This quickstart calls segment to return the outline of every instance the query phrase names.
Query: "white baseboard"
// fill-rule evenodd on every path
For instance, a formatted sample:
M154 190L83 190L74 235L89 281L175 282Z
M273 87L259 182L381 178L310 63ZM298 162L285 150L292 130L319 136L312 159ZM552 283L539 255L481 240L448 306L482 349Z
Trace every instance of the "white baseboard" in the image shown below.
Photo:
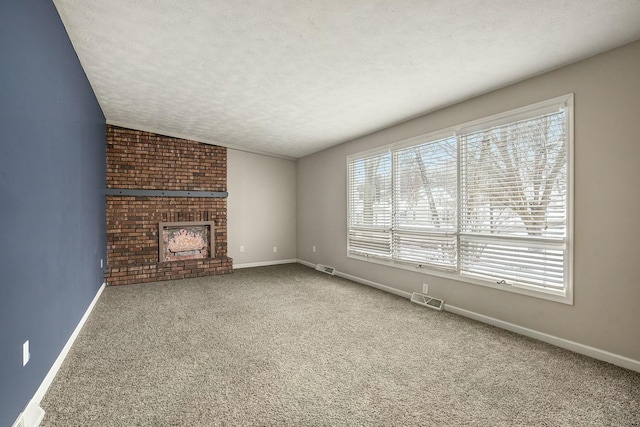
M298 258L297 262L308 267L314 268L314 269L316 268L316 264L303 260L299 259Z
M633 371L640 372L640 361L575 342L517 325L457 307L445 303L444 310L465 317L522 335L542 341L556 346L562 348L622 367ZM384 285L354 276L348 274L335 271L335 275L403 297L410 299L412 294ZM298 260L299 263L309 267L315 268L315 264L302 260Z
M237 269L267 266L285 264L295 263L299 260L295 259L285 259L283 260L268 261L260 262L249 263L239 264L234 264L232 269Z
M334 275L362 284L378 289L409 299L411 298L411 293L403 291L375 282L368 280L355 276L340 272L336 270L334 273ZM304 260L298 259L297 262L301 264L315 269L317 264L312 263Z
M103 283L94 297L92 301L82 317L52 366L34 395L32 401L39 405L55 377L63 362L72 346L94 307L105 287L107 283Z
M364 279L344 273L335 270L335 275L355 282L359 283L381 290L394 294L407 299L410 299L412 294L407 292L403 291L375 282Z
M581 354L625 368L633 371L640 372L640 361L629 358L575 342L517 325L467 310L447 304L446 303L443 310L469 318L519 334L532 338Z

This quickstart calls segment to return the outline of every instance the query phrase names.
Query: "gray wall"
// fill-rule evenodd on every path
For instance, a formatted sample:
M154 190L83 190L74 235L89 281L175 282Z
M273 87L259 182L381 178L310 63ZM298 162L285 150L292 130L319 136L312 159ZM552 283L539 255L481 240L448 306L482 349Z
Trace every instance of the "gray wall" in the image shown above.
M234 259L234 267L251 265L277 263L284 260L297 259L296 246L296 162L294 161L228 149L227 177L229 194L228 201L228 255ZM273 252L273 246L277 246L277 253ZM244 246L244 252L240 252L240 246Z
M638 186L640 182L640 126L640 41L415 119L385 130L298 160L298 259L331 265L339 271L409 292L420 291L423 282L430 283L430 293L460 308L640 361L640 342L638 338L640 290L640 228L637 223L640 210ZM351 259L346 257L346 156L358 152L505 111L572 92L575 93L575 216L574 306L568 305ZM318 252L312 253L312 245L317 245Z
M10 426L34 394L103 282L100 259L105 257L105 120L52 2L36 0L3 0L0 6L0 210L0 426ZM22 343L30 340L31 361L22 368Z

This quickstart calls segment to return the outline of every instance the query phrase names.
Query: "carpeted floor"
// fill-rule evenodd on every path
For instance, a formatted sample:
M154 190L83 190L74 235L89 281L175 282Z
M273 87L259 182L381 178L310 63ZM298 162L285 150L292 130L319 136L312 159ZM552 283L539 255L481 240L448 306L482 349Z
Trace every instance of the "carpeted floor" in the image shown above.
M228 276L106 288L41 404L46 413L43 426L379 426L640 426L640 374L589 358L445 312L439 312L412 304L408 300L295 264L239 270Z

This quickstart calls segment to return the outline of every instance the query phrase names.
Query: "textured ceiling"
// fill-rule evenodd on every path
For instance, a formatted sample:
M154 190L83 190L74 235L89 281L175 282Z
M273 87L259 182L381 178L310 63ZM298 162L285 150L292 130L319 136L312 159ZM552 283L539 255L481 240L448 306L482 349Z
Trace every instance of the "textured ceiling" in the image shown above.
M106 117L108 123L257 152L297 158L488 91L607 50L640 38L640 0L429 0L318 0L314 1L276 0L262 1L230 0L53 0Z

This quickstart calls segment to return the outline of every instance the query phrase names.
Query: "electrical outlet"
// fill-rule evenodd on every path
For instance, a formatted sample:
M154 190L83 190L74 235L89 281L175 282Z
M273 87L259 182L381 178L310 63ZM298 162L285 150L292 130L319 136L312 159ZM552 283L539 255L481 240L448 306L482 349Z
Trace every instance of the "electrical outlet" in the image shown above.
M240 252L244 252L245 251L245 247L244 246L240 246Z
M273 253L277 253L277 246L274 246L273 249Z
M312 248L312 250L315 254L316 250L316 248L315 244Z
M23 366L24 366L29 362L30 356L29 344L29 340L28 340L23 343Z
M428 291L429 285L427 283L423 283L423 294L428 295Z

